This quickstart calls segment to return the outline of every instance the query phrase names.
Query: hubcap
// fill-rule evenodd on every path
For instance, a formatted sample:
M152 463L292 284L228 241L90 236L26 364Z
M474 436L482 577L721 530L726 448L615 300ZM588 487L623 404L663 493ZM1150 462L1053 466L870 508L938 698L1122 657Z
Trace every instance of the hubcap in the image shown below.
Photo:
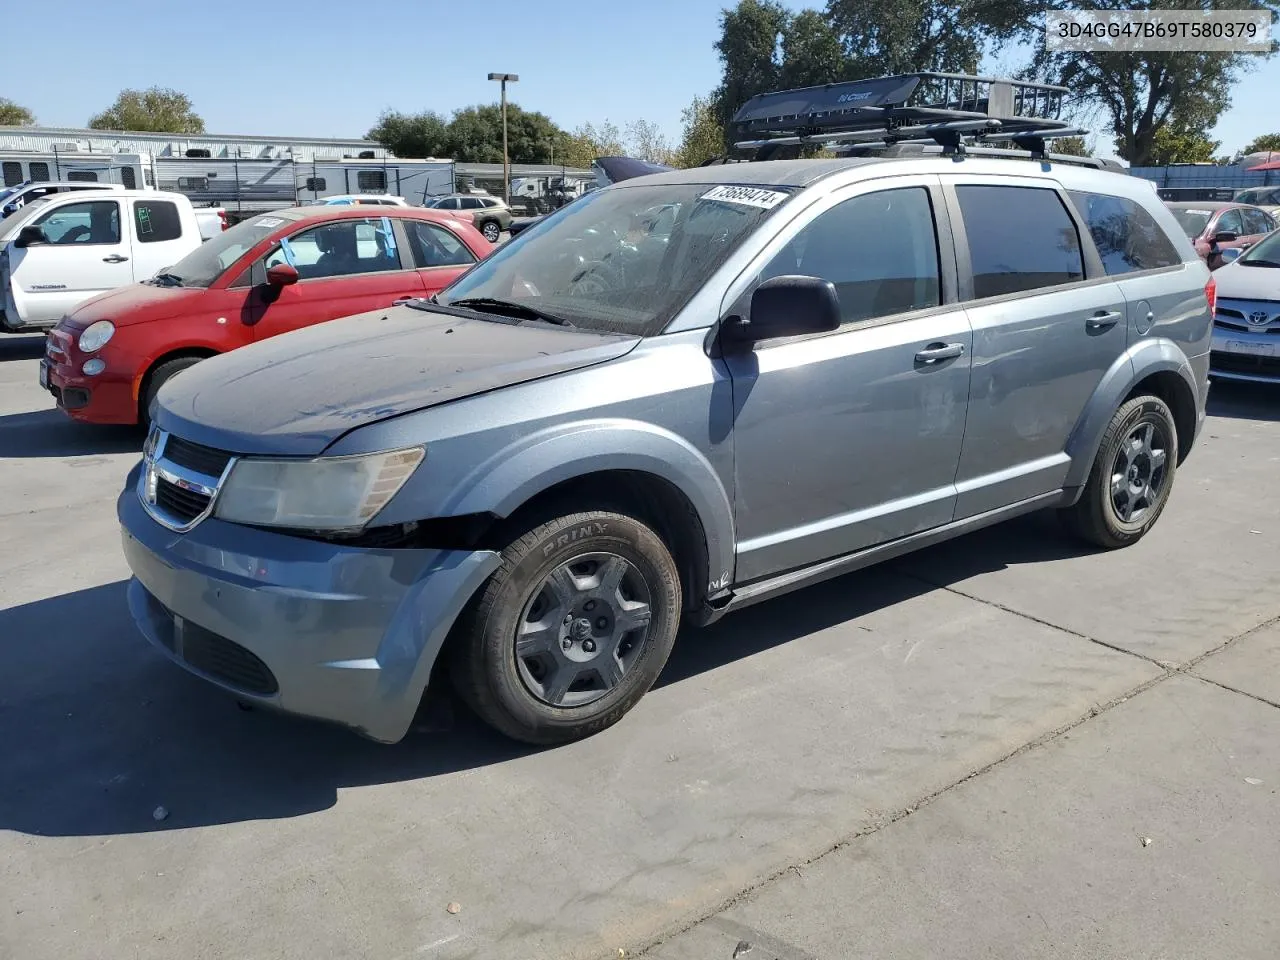
M1167 440L1162 429L1150 421L1143 421L1134 426L1118 450L1111 474L1110 492L1112 505L1119 520L1124 523L1141 523L1153 507L1158 504L1167 479Z
M556 707L579 707L597 700L619 684L637 660L647 639L651 618L651 594L642 574L630 561L611 553L593 553L572 559L554 569L532 595L520 619L515 639L515 654L518 671L528 690L541 701Z

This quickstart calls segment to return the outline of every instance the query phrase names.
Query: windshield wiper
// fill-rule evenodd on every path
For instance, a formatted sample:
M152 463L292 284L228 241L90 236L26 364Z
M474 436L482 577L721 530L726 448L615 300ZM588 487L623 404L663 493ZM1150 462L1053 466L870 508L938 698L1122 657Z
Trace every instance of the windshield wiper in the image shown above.
M1264 259L1244 259L1237 261L1246 266L1273 267L1280 267L1280 262Z
M447 306L463 307L523 319L538 320L560 326L571 327L575 326L571 321L545 312L521 303L496 298L476 297L450 301Z
M158 286L183 286L183 280L180 276L170 273L159 273L152 278Z

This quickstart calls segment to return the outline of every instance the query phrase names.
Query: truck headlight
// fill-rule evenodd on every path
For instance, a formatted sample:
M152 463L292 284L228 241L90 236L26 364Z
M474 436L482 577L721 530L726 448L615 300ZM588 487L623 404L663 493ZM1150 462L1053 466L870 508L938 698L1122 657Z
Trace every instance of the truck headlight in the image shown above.
M365 526L401 488L425 456L425 448L415 447L375 454L298 460L247 458L236 461L217 498L215 515L224 520L244 524L321 531L357 530Z
M80 335L78 342L78 346L81 352L92 353L101 349L112 337L116 329L111 321L101 320L90 324Z

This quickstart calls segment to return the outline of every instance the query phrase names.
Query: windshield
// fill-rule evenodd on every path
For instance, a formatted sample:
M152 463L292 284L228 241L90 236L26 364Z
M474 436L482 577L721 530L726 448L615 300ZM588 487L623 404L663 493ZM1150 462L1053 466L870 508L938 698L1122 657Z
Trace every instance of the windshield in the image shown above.
M1202 234L1212 214L1210 210L1181 209L1175 209L1171 211L1186 235L1190 239L1195 239Z
M1259 266L1280 266L1280 229L1271 233L1250 248L1239 257L1239 262Z
M165 271L172 279L173 284L188 287L208 287L247 252L277 229L289 221L277 215L264 214L245 221L218 234Z
M658 334L688 300L739 245L790 196L790 189L698 184L633 185L599 190L566 206L520 234L458 280L436 299L443 304L475 299L502 300L568 321L576 327L644 336Z

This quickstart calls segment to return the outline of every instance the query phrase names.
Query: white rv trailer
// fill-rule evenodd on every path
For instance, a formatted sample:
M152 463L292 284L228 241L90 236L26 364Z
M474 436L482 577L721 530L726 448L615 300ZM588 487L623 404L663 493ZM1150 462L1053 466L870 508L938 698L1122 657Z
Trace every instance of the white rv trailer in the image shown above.
M30 181L75 181L117 183L128 189L137 189L152 185L146 178L151 158L144 154L120 154L81 152L69 150L31 151L17 150L0 150L0 186L9 187Z

